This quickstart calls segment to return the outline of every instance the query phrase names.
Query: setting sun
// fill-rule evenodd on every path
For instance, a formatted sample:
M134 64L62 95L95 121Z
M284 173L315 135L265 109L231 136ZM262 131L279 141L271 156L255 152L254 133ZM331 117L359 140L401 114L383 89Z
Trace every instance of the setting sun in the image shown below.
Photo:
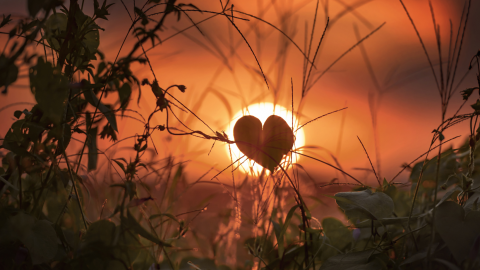
M284 119L293 130L295 138L293 149L297 149L305 145L305 137L303 129L298 129L299 125L297 118L293 114L293 126L292 123L292 115L291 111L282 106L271 103L257 103L249 106L236 113L230 123L226 132L229 138L234 139L234 134L233 130L236 123L242 116L249 115L257 117L263 124L269 116L274 115L278 116ZM262 172L263 167L252 160L248 160L245 156L233 168L239 167L242 172L252 172L257 175ZM234 161L243 156L244 156L235 144L231 144L229 150L229 145L225 146L227 155L230 156L230 149L232 153L232 160ZM290 156L286 156L282 161L287 165L290 161ZM301 156L294 154L293 157L294 162L298 162Z

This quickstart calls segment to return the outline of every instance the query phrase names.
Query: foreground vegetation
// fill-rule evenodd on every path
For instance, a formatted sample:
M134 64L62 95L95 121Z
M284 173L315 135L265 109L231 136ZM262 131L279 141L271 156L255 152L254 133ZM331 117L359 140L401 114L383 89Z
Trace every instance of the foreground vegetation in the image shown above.
M330 269L478 269L480 265L480 176L478 170L480 150L476 148L480 135L477 119L480 112L480 100L473 104L471 113L446 116L448 104L455 91L454 80L469 14L470 2L466 7L456 38L450 45L446 72L431 65L442 101L442 123L435 128L429 151L403 168L410 171L409 183L399 183L392 179L381 179L371 164L378 184L370 188L346 172L331 164L355 185L354 191L340 192L333 197L348 221L347 225L332 217L319 221L309 212L317 198L306 198L299 187L301 182L292 163L264 161L271 173L248 177L241 183L221 186L229 196L225 212L201 226L218 228L217 236L209 241L191 227L196 218L206 210L208 196L198 206L192 205L185 211L180 211L180 198L198 182L186 181L184 161L171 156L158 163L147 159L145 153L157 149L150 138L154 132L167 132L174 136L189 135L226 144L236 143L220 131L205 132L194 130L184 132L169 126L168 117L176 117L173 110L179 108L194 113L175 98L176 94L189 94L185 85L163 86L161 81L137 78L130 66L139 63L153 68L144 48L146 44L160 44L159 34L169 17L188 18L189 12L209 12L188 4L180 4L175 1L150 1L142 8L136 7L129 35L134 35L137 41L126 56L110 61L98 50L101 29L96 22L108 19L110 4L93 0L94 14L84 14L83 3L71 0L68 8L59 1L38 1L28 0L29 18L14 25L6 14L0 27L8 28L8 43L0 58L0 84L4 95L19 78L19 70L27 66L31 91L37 103L30 109L14 111L16 120L2 140L2 165L0 172L0 269ZM99 139L108 139L118 144L118 120L135 116L145 127L135 138L132 158L102 156L98 148ZM145 119L130 109L133 89L148 87L156 97L155 110ZM448 141L443 135L445 130L463 121L470 121L469 139L458 149L441 147ZM122 180L109 182L110 188L102 194L98 188L102 183L79 172L98 172L100 159L106 160L109 172ZM311 47L306 52L302 99L316 80L311 74L317 55ZM223 10L212 14L225 17L239 31L234 22L250 15L235 10L233 5L221 3ZM480 78L477 74L479 85L462 91L465 102L480 88ZM241 216L247 210L248 193L257 198L251 202L251 220ZM168 122L152 127L152 118L159 114L165 115ZM479 53L473 56L470 68L479 72ZM106 96L115 92L119 98L109 104L105 103ZM154 174L156 181L147 181L145 170ZM254 228L254 232L242 229L242 222ZM81 141L78 149L71 146L75 140ZM352 47L358 46L381 26ZM259 70L268 85L260 65ZM98 174L105 179L108 173ZM437 40L441 43L438 29Z

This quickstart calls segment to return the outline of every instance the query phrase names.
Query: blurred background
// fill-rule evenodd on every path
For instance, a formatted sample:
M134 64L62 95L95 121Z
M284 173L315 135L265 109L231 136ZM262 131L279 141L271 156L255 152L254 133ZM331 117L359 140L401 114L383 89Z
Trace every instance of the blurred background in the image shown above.
M290 80L292 81L294 110L299 112L299 123L304 123L318 116L345 107L349 109L328 116L305 126L306 145L320 147L309 150L310 154L332 163L330 153L336 156L343 168L368 182L374 180L373 174L363 171L351 171L357 168L371 168L357 136L361 139L375 164L379 160L381 176L389 179L398 173L403 163L408 163L426 151L431 140L432 132L441 122L440 99L426 58L413 28L399 1L325 1L320 0L312 44L312 58L325 26L327 15L331 20L316 60L313 75L319 75L339 57L359 40L384 23L383 27L362 43L377 82L373 81L359 47L354 49L339 61L311 87L305 97L301 100L304 58L299 49L275 28L254 18L238 14L249 21L236 20L235 24L249 42L269 82L269 87L265 84L253 55L240 35L224 16L216 16L200 23L196 29L186 17L176 23L172 16L160 37L166 41L147 51L159 83L164 88L173 84L183 84L188 88L185 94L175 93L176 98L193 111L215 131L226 130L234 114L251 104L262 102L272 102L291 109L292 100ZM258 17L272 24L285 33L304 51L310 39L317 1L231 1L235 9ZM213 142L191 137L172 137L165 132L155 134L160 156L176 156L188 161L191 174L201 175L210 168L223 169L230 161L224 146L218 142L208 155ZM100 21L100 26L107 30L100 33L100 49L109 61L113 61L131 24L129 15L120 1L115 1L108 21ZM470 16L462 51L455 85L460 84L451 102L447 116L454 114L462 100L459 91L475 85L475 71L471 71L461 84L460 80L468 70L468 63L479 48L479 16ZM437 69L439 61L428 1L408 1L404 2L413 18ZM439 0L432 1L445 52L449 41L450 21L456 34L464 5L463 1ZM19 102L33 102L26 75L22 77L0 101L0 107ZM146 118L155 107L153 92L145 88L137 106L136 100L139 90L135 89L131 106ZM336 177L335 171L315 161L302 158L301 163L313 177L327 181ZM14 15L19 20L27 14L26 2L1 0L2 13ZM142 124L127 118L121 121L119 139L142 132ZM13 119L13 111L31 107L27 104L20 104L2 110L0 134L5 134ZM211 131L191 114L179 111L177 116L193 130ZM203 10L221 11L220 1L192 1L188 2ZM154 79L147 64L134 67L137 77ZM446 139L468 133L467 125L460 125L446 132ZM210 17L211 13L188 12L191 19L197 23ZM136 38L130 33L120 54L126 54ZM371 107L377 115L377 131L378 144L376 149ZM114 149L127 153L132 141L127 140ZM477 14L480 8L479 3L473 0L471 14ZM134 2L128 0L123 2L132 16ZM159 124L165 124L164 114L153 119ZM85 2L85 13L93 10L93 3ZM451 143L458 146L465 139L458 139ZM470 112L470 106L464 106L463 112ZM1 48L5 45L5 35L0 43ZM408 175L404 173L401 177L404 181ZM175 34L188 27L186 31ZM137 1L137 6L144 5Z
M317 1L305 0L257 0L253 1L230 1L234 9L245 13L235 13L234 23L249 43L268 81L267 86L254 56L237 29L223 16L215 16L215 13L189 11L190 20L184 16L178 22L172 16L160 34L161 44L146 43L147 54L152 64L154 73L162 89L174 84L184 84L187 88L185 94L172 89L171 93L215 131L227 130L235 114L251 104L269 102L291 109L292 104L300 124L344 107L348 109L326 116L303 127L306 148L304 153L332 164L338 164L346 171L367 185L377 185L366 155L358 139L362 141L379 175L389 181L402 169L402 164L409 163L427 151L433 135L432 131L441 124L441 102L431 70L416 33L399 1L323 0L318 2L318 12L315 18ZM213 179L215 175L229 166L231 162L224 145L218 142L212 147L213 141L190 136L171 136L166 131L153 133L153 137L158 153L152 149L146 158L153 163L164 164L171 157L177 162L184 162L184 175L188 183L203 177L204 183L184 198L200 205L204 198L217 193L218 203L210 203L211 214L221 210L232 200L222 191L233 183L230 168ZM113 61L117 54L126 56L136 39L129 31L134 5L141 7L145 1L108 1L114 3L108 21L98 22L105 31L100 33L100 49L108 60ZM454 85L456 91L451 100L446 116L451 117L462 104L461 90L477 86L475 68L468 72L469 63L480 47L480 1L472 2ZM21 70L19 80L9 88L8 94L0 96L0 136L4 136L14 119L13 111L31 107L35 101L30 91L27 70ZM351 182L333 169L312 159L300 158L299 163L307 173L300 171L300 177L306 184L299 189L315 195L332 194L339 188L320 188L325 182ZM416 25L437 72L440 67L429 1L405 0L405 4ZM457 34L464 5L463 1L451 0L432 0L436 23L440 25L443 55L446 62L451 24L454 41ZM149 87L135 88L129 105L145 118L156 108L155 98ZM130 158L134 141L132 137L112 147L108 140L100 140L99 148L112 158ZM310 59L312 60L328 19L329 23L319 50L306 93L302 93L304 78L304 54L311 45ZM12 14L15 21L24 18L27 13L26 2L1 0L2 14ZM143 133L143 124L130 118L119 120L119 139ZM214 135L204 123L186 111L174 109L177 117L191 129ZM470 129L466 121L444 132L446 140L461 134L462 136L446 145L456 147L463 144ZM204 11L220 12L223 8L218 0L186 0ZM148 78L151 82L154 78L148 65L137 65L132 68L139 79ZM368 35L384 23L381 28L342 58L324 73L327 68L362 38ZM326 205L315 209L316 216L337 215L336 209ZM165 114L158 113L152 121L152 126L165 124ZM473 112L470 104L475 103L475 93L459 113ZM238 169L233 175L239 184L247 176ZM93 9L92 1L85 1L84 12L90 14ZM406 170L394 181L407 182L409 174ZM172 120L170 126L185 129L178 121ZM0 48L5 46L6 36L0 36ZM196 220L199 224L208 216L207 212ZM99 172L88 172L84 170L81 174L90 175ZM80 145L73 143L68 148L75 149ZM121 45L126 36L126 41L121 51ZM312 37L312 24L316 22ZM107 166L99 165L99 171Z

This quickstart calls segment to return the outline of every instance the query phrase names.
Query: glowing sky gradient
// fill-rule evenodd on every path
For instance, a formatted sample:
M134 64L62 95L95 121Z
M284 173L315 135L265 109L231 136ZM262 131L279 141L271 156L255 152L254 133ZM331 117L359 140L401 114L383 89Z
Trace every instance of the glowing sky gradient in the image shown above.
M193 28L168 40L147 53L161 86L165 88L173 84L184 84L187 88L186 93L174 92L175 97L188 107L215 131L226 130L237 112L253 103L270 102L289 108L292 102L292 81L294 108L299 111L299 122L304 123L318 116L345 107L349 109L321 119L305 127L305 144L312 147L308 152L313 156L333 163L331 155L335 156L343 168L369 184L374 182L373 175L353 168L369 168L369 163L357 137L361 139L381 174L388 179L398 172L402 163L411 161L427 150L433 131L440 123L440 101L428 63L413 29L399 1L368 1L338 0L328 2L328 10L320 5L313 41L313 49L321 38L327 14L330 18L330 25L320 48L315 72L320 73L358 40L356 34L363 37L385 22L385 26L366 41L364 47L379 86L384 92L380 96L359 48L355 49L343 58L313 86L308 94L301 100L303 57L299 50L274 28L251 18L249 22L236 19L235 23L250 43L269 81L269 88L259 74L258 66L248 47L233 26L220 16L211 19L199 25L202 33ZM260 1L232 1L236 9L260 17L276 26L290 36L302 50L309 45L305 43L305 24L310 38L316 1ZM201 175L213 166L215 173L229 165L230 160L223 145L217 144L209 155L213 142L193 137L178 136L172 137L165 132L153 134L160 153L151 153L154 160L172 155L184 160L190 160L189 167L192 175ZM100 49L110 61L114 59L131 23L129 16L120 2L115 1L109 21L101 21L99 25L107 30L101 33ZM405 3L417 25L436 68L439 62L428 1L406 0ZM449 34L449 20L452 19L454 34L458 27L462 4L455 0L433 0L433 4L446 52ZM457 82L467 70L470 59L480 47L480 16L470 16L460 61ZM0 107L17 102L34 102L24 75L7 95L0 98ZM339 176L336 172L312 160L302 158L301 163L318 181L327 181ZM155 107L154 95L145 86L138 107L136 103L138 89L134 90L132 107L146 118ZM15 19L22 18L27 10L23 1L0 0L3 14L13 13ZM451 116L462 102L460 90L475 86L475 72L471 72L460 85L459 90L453 97L447 114ZM131 119L121 120L119 139L143 132L143 125ZM2 123L0 133L3 137L13 120L13 111L31 107L27 103L1 110ZM170 26L159 35L163 40L192 24L185 17L178 22L173 17L166 23ZM190 129L211 132L203 123L190 114L179 111L177 115ZM376 150L368 97L378 103L378 150ZM190 1L203 10L220 10L220 2L215 0ZM128 140L111 149L110 154L127 156L134 141ZM132 68L139 79L154 79L148 66L137 65ZM444 133L447 138L468 133L468 125L464 123ZM135 42L135 37L130 34L120 55L125 55ZM191 18L197 22L211 15L206 13L190 12ZM480 2L472 1L472 14L480 14ZM153 124L165 124L165 115L158 114ZM92 4L85 0L85 13L92 12ZM471 112L469 104L474 102L473 97L460 112ZM125 1L128 11L133 14L133 1ZM109 145L106 140L99 146L105 150ZM5 46L5 36L0 39L0 48ZM171 126L183 128L178 122L172 121ZM405 181L408 174L404 173L399 181ZM464 137L453 142L458 146Z

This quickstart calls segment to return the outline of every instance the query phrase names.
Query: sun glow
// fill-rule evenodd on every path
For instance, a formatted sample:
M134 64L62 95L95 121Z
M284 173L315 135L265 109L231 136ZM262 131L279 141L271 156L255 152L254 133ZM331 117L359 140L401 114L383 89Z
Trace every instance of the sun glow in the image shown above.
M236 123L242 116L249 115L257 117L263 124L270 115L276 115L284 119L292 129L294 133L295 139L294 145L292 149L297 149L305 145L305 137L303 129L297 129L300 125L295 115L292 116L292 112L279 105L275 105L272 103L257 103L249 106L236 113L230 123L226 131L227 135L232 140L234 140L233 130ZM239 167L240 170L245 173L251 173L258 176L262 171L263 167L255 162L245 157L238 162L234 164L234 168ZM241 152L235 144L227 145L226 146L226 151L229 158L230 158L230 149L233 162L244 155ZM286 155L282 161L283 166L290 163L290 155ZM301 156L293 153L293 162L297 163ZM293 119L293 125L291 124ZM266 170L267 174L268 170Z

